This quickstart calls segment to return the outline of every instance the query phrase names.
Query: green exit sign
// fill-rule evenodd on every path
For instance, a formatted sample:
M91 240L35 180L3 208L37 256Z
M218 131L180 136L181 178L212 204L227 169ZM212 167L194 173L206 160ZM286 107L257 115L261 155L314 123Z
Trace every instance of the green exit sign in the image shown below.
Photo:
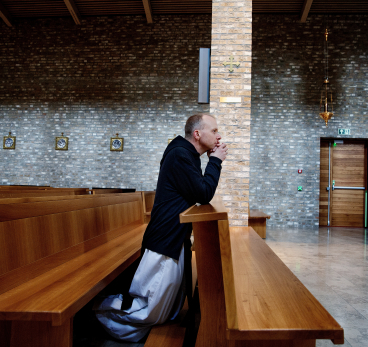
M351 135L350 130L351 129L338 129L338 134L341 135Z

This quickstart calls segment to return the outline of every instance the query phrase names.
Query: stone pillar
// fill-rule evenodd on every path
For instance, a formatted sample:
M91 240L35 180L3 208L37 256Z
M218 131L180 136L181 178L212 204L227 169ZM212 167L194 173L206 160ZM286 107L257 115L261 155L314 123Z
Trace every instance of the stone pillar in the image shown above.
M251 92L252 27L252 0L241 0L235 1L213 0L212 11L211 73L210 112L217 117L222 140L228 144L229 152L227 159L223 164L221 179L217 193L221 195L229 212L230 225L237 226L248 226L249 184L250 138ZM233 72L229 72L231 66L222 64L229 61L232 56L235 63L240 63L239 67L233 66Z

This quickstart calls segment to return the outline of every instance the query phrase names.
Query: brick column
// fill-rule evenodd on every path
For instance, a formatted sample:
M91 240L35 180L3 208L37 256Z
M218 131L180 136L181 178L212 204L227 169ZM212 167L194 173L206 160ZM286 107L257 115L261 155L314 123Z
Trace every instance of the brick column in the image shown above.
M231 1L213 0L212 11L211 74L210 110L217 118L223 141L229 145L229 155L224 163L218 193L222 196L229 213L230 224L234 226L248 226L249 179L250 145L251 84L252 21L252 0ZM233 72L229 72L229 67L222 64L229 61L232 55L235 62L239 62L241 66L235 67ZM240 98L240 102L233 103L229 102L220 102L220 97L235 97Z

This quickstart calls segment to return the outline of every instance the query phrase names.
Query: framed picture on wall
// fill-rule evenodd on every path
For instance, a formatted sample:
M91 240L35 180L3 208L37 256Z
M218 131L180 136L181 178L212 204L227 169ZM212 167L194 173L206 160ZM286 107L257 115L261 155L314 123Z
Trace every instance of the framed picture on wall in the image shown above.
M110 151L123 151L124 141L124 139L117 136L119 135L117 132L116 137L114 137L110 138Z
M16 142L16 138L15 136L11 136L11 132L10 131L8 136L4 136L3 141L3 149L15 149Z
M68 144L69 138L64 136L63 132L62 134L61 132L61 136L55 137L55 149L58 150L68 150Z

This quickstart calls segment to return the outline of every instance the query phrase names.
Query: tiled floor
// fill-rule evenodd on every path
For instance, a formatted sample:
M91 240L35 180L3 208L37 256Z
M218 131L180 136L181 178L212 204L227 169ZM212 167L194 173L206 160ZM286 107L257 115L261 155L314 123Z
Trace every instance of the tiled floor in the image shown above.
M274 229L268 227L266 242L311 292L327 309L345 330L345 342L343 346L356 347L368 347L368 282L367 235L368 229L348 228L321 228L317 230L303 229ZM144 343L133 344L117 342L107 336L91 317L89 308L80 313L76 320L76 334L74 342L74 347L142 347ZM327 340L317 340L317 347L333 346L332 342ZM78 327L81 321L85 323L82 327Z
M320 228L316 231L300 229L275 229L267 228L267 243L310 291L323 305L344 329L345 341L343 346L360 347L368 347L368 281L367 236L368 229L348 228ZM327 340L317 340L317 346L333 346L332 342Z

